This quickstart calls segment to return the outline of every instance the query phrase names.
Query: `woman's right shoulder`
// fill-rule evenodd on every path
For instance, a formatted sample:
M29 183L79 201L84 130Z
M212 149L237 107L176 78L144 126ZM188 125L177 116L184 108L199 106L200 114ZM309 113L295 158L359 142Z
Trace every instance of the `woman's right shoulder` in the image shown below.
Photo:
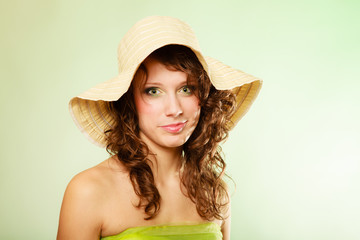
M70 198L76 197L90 199L88 198L96 197L102 190L104 182L105 182L102 176L103 174L96 168L98 167L95 167L88 169L81 172L75 175L69 182L65 191L65 197L71 194Z
M58 239L76 239L76 236L83 236L85 230L88 239L98 238L104 221L104 210L107 205L108 197L111 193L114 184L128 184L123 181L117 181L118 177L126 179L126 171L117 165L113 165L109 159L93 167L79 173L73 177L66 188L60 213Z
M110 158L106 160L95 166L85 170L77 174L72 178L67 187L66 191L77 194L81 195L86 198L99 196L99 194L105 194L107 190L112 188L112 184L116 183L118 184L125 181L118 181L118 178L127 178L127 172L125 168L120 162L116 161L114 157L110 157Z

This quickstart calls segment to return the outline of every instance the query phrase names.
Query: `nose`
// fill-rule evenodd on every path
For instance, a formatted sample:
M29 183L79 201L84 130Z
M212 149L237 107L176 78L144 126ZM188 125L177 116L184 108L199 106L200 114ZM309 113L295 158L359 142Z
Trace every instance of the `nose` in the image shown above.
M165 112L166 116L176 117L180 116L183 112L181 103L176 94L171 94L167 96L169 97L165 99Z

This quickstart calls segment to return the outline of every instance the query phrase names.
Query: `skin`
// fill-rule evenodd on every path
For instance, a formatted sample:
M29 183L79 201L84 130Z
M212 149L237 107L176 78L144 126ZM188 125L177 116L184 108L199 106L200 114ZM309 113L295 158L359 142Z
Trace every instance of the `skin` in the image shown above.
M181 163L181 154L182 146L190 136L197 124L200 112L199 102L196 96L196 84L188 83L186 73L170 70L156 60L146 59L145 64L148 74L145 86L141 83L141 79L134 79L134 98L139 120L140 136L157 158L151 158L152 164L150 165L154 174L155 182L161 196L161 208L158 215L150 220L144 220L145 216L143 209L134 207L138 202L138 198L135 194L127 172L123 165L113 156L96 166L78 174L72 179L66 189L60 214L59 226L57 240L83 239L90 240L106 236L115 235L131 227L156 225L173 223L188 224L193 224L205 222L197 213L195 204L184 195L184 189L181 185L179 174ZM225 240L230 238L230 216L224 221L214 219L215 223L220 225ZM179 123L184 123L174 127L170 124ZM230 210L224 214L229 215Z
M196 83L187 83L187 73L179 71L169 70L167 67L155 60L147 59L145 65L148 71L145 85L143 86L141 78L135 79L134 88L134 99L139 121L140 132L140 136L149 147L156 152L171 151L180 156L182 146L190 136L194 130L199 120L200 112L199 100L195 94L197 88ZM181 126L175 126L171 129L174 124L178 124Z

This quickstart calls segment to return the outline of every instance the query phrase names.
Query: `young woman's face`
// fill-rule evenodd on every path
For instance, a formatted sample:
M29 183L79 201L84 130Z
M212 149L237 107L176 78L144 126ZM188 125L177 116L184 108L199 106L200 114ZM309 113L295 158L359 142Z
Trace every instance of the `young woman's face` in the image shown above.
M140 76L134 79L134 96L135 104L138 116L140 132L140 136L145 143L150 147L173 148L181 147L188 139L194 130L199 120L200 112L199 100L196 94L197 88L197 83L192 83L187 81L187 74L180 71L170 70L158 61L150 58L144 62L147 70L147 78L144 85Z

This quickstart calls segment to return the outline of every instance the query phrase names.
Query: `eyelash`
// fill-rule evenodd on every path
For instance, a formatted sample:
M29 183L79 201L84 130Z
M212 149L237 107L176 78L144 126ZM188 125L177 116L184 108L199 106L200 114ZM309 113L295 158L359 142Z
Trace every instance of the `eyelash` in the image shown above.
M160 88L154 87L149 87L144 90L145 94L151 96L156 96L162 92L158 89ZM194 86L188 85L184 85L186 86L181 87L179 91L181 91L187 95L189 95L193 94L193 93L196 89L196 87ZM151 91L155 91L158 93L151 93ZM184 89L187 89L188 92L185 92Z
M151 88L146 88L145 90L145 94L152 96L157 95L155 94L160 94L158 93L153 93L153 94L149 92L154 90L156 90L154 91L161 92L157 89L159 88L153 87L149 87Z
M182 92L185 88L186 89L190 92L183 92L189 95L193 93L194 89L194 87L192 86L187 85L185 86L184 86L181 88Z

